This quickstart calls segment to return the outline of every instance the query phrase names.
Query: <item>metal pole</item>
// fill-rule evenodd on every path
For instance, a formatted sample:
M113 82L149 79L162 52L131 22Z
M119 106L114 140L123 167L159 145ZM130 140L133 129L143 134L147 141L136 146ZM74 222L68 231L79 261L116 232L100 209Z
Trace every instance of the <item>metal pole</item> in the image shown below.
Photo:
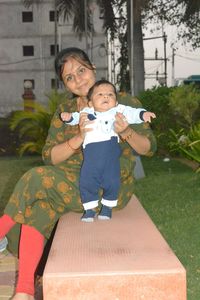
M88 55L88 33L87 18L87 14L88 16L87 11L87 0L84 0L84 16L85 30L85 36L86 48L86 52Z
M130 81L131 95L134 96L134 78L133 65L134 49L134 32L133 23L134 25L133 18L134 18L133 13L133 1L135 0L130 0Z
M175 86L175 50L176 49L172 48L172 86Z
M164 70L165 82L165 86L167 86L167 60L166 49L167 37L165 33L165 31L163 36L164 38Z

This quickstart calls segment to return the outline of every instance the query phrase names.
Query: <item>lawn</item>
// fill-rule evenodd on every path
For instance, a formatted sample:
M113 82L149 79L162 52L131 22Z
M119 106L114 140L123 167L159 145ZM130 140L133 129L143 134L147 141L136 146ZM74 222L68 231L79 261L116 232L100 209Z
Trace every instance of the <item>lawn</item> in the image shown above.
M188 290L188 300L195 300L200 299L200 174L195 173L192 169L175 160L164 162L163 159L156 156L152 158L142 158L144 168L146 177L137 181L135 185L135 193L148 213L179 259L187 270ZM17 181L24 172L32 167L41 164L41 159L37 157L25 157L20 159L13 157L8 157L0 158L0 168L1 166L0 180L1 184L0 189L0 213L2 213L3 208Z
M29 169L39 164L41 164L41 158L36 156L29 156L21 158L11 156L9 157L0 157L0 183L1 181L0 188L0 214L2 213L2 209L3 209L7 201L13 190L13 188L20 177Z

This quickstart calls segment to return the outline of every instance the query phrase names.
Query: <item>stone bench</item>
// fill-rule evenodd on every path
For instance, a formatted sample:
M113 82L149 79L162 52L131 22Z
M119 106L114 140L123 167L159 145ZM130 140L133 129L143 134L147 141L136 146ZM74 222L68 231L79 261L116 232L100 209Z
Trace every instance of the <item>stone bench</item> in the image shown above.
M134 195L128 205L122 210L114 212L112 220L108 221L104 221L96 220L92 223L85 223L80 221L80 214L73 213L69 213L65 215L60 219L52 245L43 276L43 290L44 300L138 300L186 300L186 272L184 268L155 226L136 197Z

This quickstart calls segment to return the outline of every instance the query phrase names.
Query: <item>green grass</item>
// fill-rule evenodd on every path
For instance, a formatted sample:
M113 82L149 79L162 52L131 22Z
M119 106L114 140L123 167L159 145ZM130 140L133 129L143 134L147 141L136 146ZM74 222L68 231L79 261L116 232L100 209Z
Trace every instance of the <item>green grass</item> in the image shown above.
M135 193L150 216L170 246L186 269L187 273L188 289L188 300L195 300L200 299L200 174L196 173L186 166L177 161L173 160L169 162L163 162L162 158L156 157L151 158L142 158L144 168L146 177L137 181L135 185ZM37 157L24 157L20 159L12 157L0 158L0 165L1 169L0 176L0 215L3 211L3 208L8 200L15 184L24 172L32 167L41 164L41 159Z
M29 156L20 158L10 156L12 157L0 157L0 189L0 215L1 215L6 204L12 192L15 185L19 179L26 171L35 166L41 164L41 158L36 156Z

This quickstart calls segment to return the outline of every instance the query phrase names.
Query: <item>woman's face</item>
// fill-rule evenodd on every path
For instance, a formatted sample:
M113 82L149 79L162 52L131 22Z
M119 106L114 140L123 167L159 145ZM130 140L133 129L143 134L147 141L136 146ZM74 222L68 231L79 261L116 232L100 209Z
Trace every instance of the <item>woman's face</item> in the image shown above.
M81 96L87 96L87 94L90 88L95 82L95 75L94 70L89 69L73 58L71 57L72 58L68 58L64 66L62 76L65 87L71 92L76 95Z

